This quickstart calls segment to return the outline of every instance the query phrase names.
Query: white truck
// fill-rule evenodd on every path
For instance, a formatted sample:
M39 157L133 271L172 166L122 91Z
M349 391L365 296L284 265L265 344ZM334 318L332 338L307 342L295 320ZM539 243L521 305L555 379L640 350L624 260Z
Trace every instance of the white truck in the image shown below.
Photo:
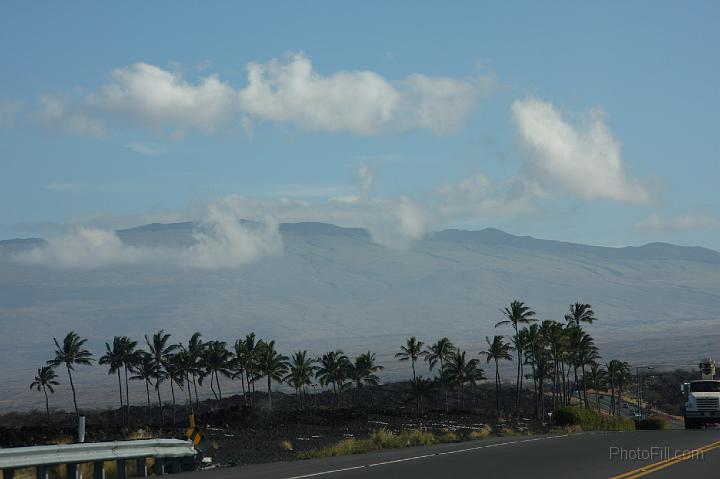
M682 384L682 391L685 397L684 412L684 417L685 429L697 429L707 424L720 423L720 380L714 379L715 373L715 362L710 358L705 358L698 364L701 371L701 379Z

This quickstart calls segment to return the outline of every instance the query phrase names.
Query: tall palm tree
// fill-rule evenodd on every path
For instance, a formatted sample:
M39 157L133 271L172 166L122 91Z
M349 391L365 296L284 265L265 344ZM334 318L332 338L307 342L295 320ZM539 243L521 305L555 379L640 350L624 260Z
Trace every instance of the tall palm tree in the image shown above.
M122 352L122 364L124 372L125 384L125 395L126 419L129 426L129 417L130 413L129 406L130 403L129 398L129 380L128 371L132 370L132 369L139 359L137 352L136 353L137 342L126 336L121 336L119 342L121 342L119 346Z
M267 384L269 399L269 406L268 410L271 411L273 406L271 384L273 380L277 382L282 382L288 371L288 358L278 352L275 348L275 340L267 342L261 342L258 354L258 370L260 375L267 378Z
M259 376L257 365L257 358L260 341L256 338L255 333L249 333L243 341L242 350L242 355L241 359L236 356L236 360L240 361L241 366L244 371L247 387L250 394L252 404L255 405L255 383Z
M495 366L495 384L496 410L497 416L500 417L500 410L501 384L499 368L499 362L505 360L509 361L512 360L512 356L509 352L513 349L509 342L505 342L502 335L495 335L492 341L486 336L486 342L489 348L479 353L485 356L487 363L494 360Z
M565 315L565 319L569 325L581 326L581 323L586 323L590 324L595 321L594 312L590 304L585 304L577 302L569 306L569 313Z
M63 340L61 345L56 338L53 338L56 347L55 358L48 361L48 364L54 366L65 365L67 371L72 392L76 417L79 421L79 410L77 405L76 392L72 377L72 372L76 365L91 365L93 360L92 355L84 346L87 340L79 337L74 331L70 331Z
M113 346L111 347L109 343L105 342L106 349L106 353L99 359L98 364L109 366L108 375L117 374L119 393L120 411L123 412L123 394L121 374L121 370L123 367L124 356L123 343L121 337L115 336L113 340Z
M376 386L380 383L380 379L377 373L383 370L383 366L376 364L376 360L375 353L368 351L356 357L354 362L350 368L350 378L356 383L357 399L360 399L363 385L371 385Z
M342 394L345 384L350 376L351 363L348 357L340 350L336 350L325 353L319 360L319 364L316 375L320 382L321 386L332 385L337 398L337 407L339 410L342 406Z
M464 386L468 383L474 384L478 381L484 379L482 369L478 367L479 363L478 359L467 360L465 351L456 350L451 357L451 359L447 365L446 373L449 381L459 387L461 407L461 410L464 410Z
M197 408L199 408L199 402L197 386L197 377L201 371L201 367L200 365L204 351L204 345L201 339L201 335L199 332L195 332L191 337L188 343L187 351L188 355L188 367L192 381L193 387L195 394L195 403Z
M57 380L57 374L52 366L44 366L37 369L37 374L30 386L30 389L35 389L44 393L48 426L50 426L51 421L50 418L48 392L54 393L54 387L60 384Z
M516 390L515 415L519 415L519 411L522 383L522 364L524 359L521 339L519 335L520 327L536 320L534 317L536 313L527 306L521 301L516 300L511 302L510 306L500 310L506 319L495 324L495 327L507 325L512 325L514 332L514 339L517 352L517 367Z
M195 364L190 353L184 346L180 345L178 351L172 356L171 363L176 373L180 375L180 380L185 383L188 396L188 405L190 409L190 414L194 415L194 407L190 385L192 384L190 376L194 369Z
M415 365L418 359L427 356L427 351L423 350L424 342L422 341L418 341L414 335L406 340L406 344L401 347L399 352L394 356L401 361L410 361L412 369L412 381L415 382L416 378L416 370ZM420 398L416 396L416 410L419 411L420 403Z
M439 363L439 375L444 401L445 408L447 412L448 407L447 386L445 382L446 377L443 373L446 364L455 350L455 346L453 344L447 337L443 337L428 348L425 359L428 363L431 372Z
M298 409L304 409L304 397L306 387L310 385L316 368L314 365L315 360L309 357L306 350L295 352L291 358L288 367L288 373L282 380L295 389Z
M160 383L167 378L166 365L172 353L179 347L175 344L168 345L171 335L162 329L152 335L152 340L145 335L146 342L153 361L153 370L155 382L155 388L160 409L161 423L164 423L164 419L163 408L160 391Z
M146 387L147 401L146 415L149 419L151 410L150 395L149 389L151 381L155 376L154 368L155 368L153 356L142 350L137 350L135 354L136 361L134 363L132 367L132 371L134 375L130 377L130 380L141 380L145 382Z
M241 378L241 385L243 400L246 406L247 404L247 398L245 386L246 378L246 369L245 369L247 362L246 358L247 352L246 342L241 338L236 340L233 346L233 357L230 364L230 367L232 371L232 379Z

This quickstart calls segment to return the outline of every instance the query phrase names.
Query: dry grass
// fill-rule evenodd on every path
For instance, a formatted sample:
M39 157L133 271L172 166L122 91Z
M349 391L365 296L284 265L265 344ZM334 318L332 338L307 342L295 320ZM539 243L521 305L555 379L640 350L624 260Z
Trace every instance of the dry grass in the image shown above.
M489 426L485 425L481 429L470 432L468 436L469 439L476 440L484 439L492 435L492 430Z
M291 451L295 450L293 445L288 439L284 439L279 444L281 449L287 451Z

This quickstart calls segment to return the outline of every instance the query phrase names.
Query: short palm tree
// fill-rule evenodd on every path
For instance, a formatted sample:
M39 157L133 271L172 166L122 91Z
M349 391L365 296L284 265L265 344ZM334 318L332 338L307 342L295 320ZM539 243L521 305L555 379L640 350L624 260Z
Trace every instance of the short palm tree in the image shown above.
M356 357L354 362L351 366L350 371L350 378L356 383L357 397L359 400L363 385L369 385L376 386L380 383L380 379L377 373L383 370L383 366L376 364L376 360L375 353L368 351Z
M432 394L434 384L432 379L426 378L421 377L423 376L418 376L415 380L411 382L411 387L414 397L419 398L419 403L418 409L415 413L419 416L422 412L422 399L430 397Z
M219 380L219 375L221 374L226 377L232 377L231 365L232 353L228 352L225 341L210 341L205 344L204 352L202 358L202 363L204 367L204 371L201 375L201 380L208 376L210 377L210 385L215 397L218 402L222 402L222 392ZM216 392L213 383L218 387Z
M76 365L91 365L93 360L92 355L84 346L87 340L79 337L74 331L70 331L64 338L61 345L56 338L53 338L56 347L55 358L48 361L48 364L54 366L65 365L67 371L72 392L76 417L79 421L79 410L77 404L76 392L72 377L72 372Z
M164 422L163 408L160 391L160 383L167 378L166 368L167 362L172 353L179 347L175 344L167 345L171 336L162 329L152 335L152 340L145 334L145 338L153 363L153 371L155 382L155 388L160 409L161 423Z
M54 386L60 385L56 379L57 375L52 366L44 366L37 369L37 374L30 386L30 389L34 389L44 392L48 425L49 427L51 422L50 418L48 392L54 393Z
M120 336L114 336L112 348L109 343L105 342L106 349L106 353L99 359L98 363L102 365L108 365L108 375L117 374L119 393L120 410L123 411L123 395L121 373L121 369L123 368L125 356L124 357L123 342Z
M457 350L452 356L450 361L447 366L446 372L448 380L459 387L461 410L464 410L464 386L468 383L474 384L478 381L484 379L482 369L478 367L479 359L466 360L466 351Z
M512 325L514 332L514 340L516 344L517 356L516 400L515 403L515 414L518 415L520 402L522 383L522 369L523 357L522 344L519 333L520 327L536 320L534 317L536 313L522 302L515 300L509 306L500 310L506 319L502 320L495 324L495 327L506 325Z
M504 337L501 335L495 335L492 341L486 336L486 342L489 348L479 353L485 356L487 363L494 360L495 366L495 384L496 410L497 416L500 417L501 411L500 405L501 389L501 384L499 368L499 362L505 360L509 361L513 359L510 353L512 347L510 343L504 341Z
M155 376L154 368L155 368L152 355L142 350L137 350L135 356L136 360L131 368L134 375L130 377L130 380L140 380L145 381L147 398L147 405L146 414L149 418L151 409L149 388L151 381Z
M447 386L445 382L446 377L443 373L446 364L455 350L455 346L453 344L447 337L443 337L434 344L429 347L426 354L425 359L428 362L431 372L438 364L440 373L439 376L444 399L445 408L447 411L448 407Z
M195 404L199 409L199 402L197 386L197 377L200 373L201 369L200 365L204 350L204 346L199 332L195 332L191 337L188 343L187 351L188 355L188 367L195 394Z
M122 353L122 364L124 372L125 384L125 395L126 417L129 425L129 403L130 405L129 396L129 377L128 372L131 371L135 364L138 360L138 356L136 350L137 342L126 336L122 336L120 339L120 345Z
M258 353L257 362L259 374L267 378L267 384L269 399L269 411L272 411L273 404L272 399L272 393L271 384L273 380L277 382L282 382L288 371L288 358L275 350L275 341L261 342Z
M292 356L289 363L289 372L282 380L295 389L298 409L303 409L304 405L305 388L310 385L316 368L314 365L315 361L309 357L306 350L295 352Z
M342 395L343 389L350 375L351 363L348 357L340 350L336 350L325 353L319 360L319 365L316 374L321 386L332 385L337 398L337 409L342 408Z
M185 384L185 378L186 372L183 351L179 344L175 351L177 352L171 354L167 359L165 369L166 367L166 373L170 383L171 389L173 426L176 424L176 405L175 386L179 387L182 390Z

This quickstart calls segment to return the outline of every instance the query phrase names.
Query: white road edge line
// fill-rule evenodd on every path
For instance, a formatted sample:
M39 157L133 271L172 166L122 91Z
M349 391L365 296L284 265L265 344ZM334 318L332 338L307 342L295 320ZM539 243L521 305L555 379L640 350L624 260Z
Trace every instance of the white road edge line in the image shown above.
M443 455L447 455L484 449L508 445L525 443L529 442L559 438L568 437L569 434L561 435L504 442L473 447L456 450L427 454L400 459L381 462L357 466L324 471L302 475L295 476L284 478L287 479L300 479L320 476L349 471L398 463L416 460Z

